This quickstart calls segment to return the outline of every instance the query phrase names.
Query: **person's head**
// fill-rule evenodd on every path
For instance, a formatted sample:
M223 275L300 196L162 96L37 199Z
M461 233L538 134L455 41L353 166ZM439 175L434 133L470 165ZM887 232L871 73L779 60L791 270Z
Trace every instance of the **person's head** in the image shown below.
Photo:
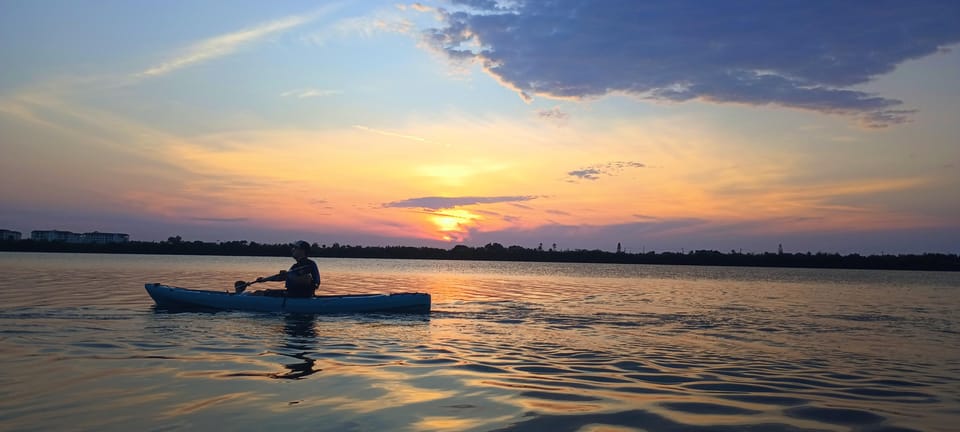
M292 250L292 256L297 259L305 258L305 257L309 256L310 250L310 245L305 241L300 241L294 242Z

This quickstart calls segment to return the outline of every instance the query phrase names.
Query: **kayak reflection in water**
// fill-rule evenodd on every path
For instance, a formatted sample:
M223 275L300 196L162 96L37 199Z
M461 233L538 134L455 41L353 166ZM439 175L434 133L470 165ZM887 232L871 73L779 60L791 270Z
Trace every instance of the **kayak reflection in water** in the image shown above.
M278 354L301 361L282 365L287 371L268 375L272 378L298 380L323 370L315 366L316 360L308 356L314 349L316 341L315 315L306 315L288 314L284 317L285 321L284 330L287 336L282 348Z
M284 319L284 331L286 335L282 344L274 351L267 351L267 353L285 357L295 360L295 362L281 364L284 370L280 372L268 372L266 373L245 371L225 374L229 377L266 377L274 379L293 380L300 380L323 370L316 365L317 360L309 357L316 352L316 342L317 334L315 328L316 318L311 314L302 315L296 314L285 314ZM300 403L295 401L290 404Z
M284 296L292 298L308 298L313 297L315 290L320 286L320 275L316 262L308 258L310 251L310 244L302 240L294 243L291 253L296 262L286 271L281 271L276 275L258 278L255 282L284 281L286 290L267 290L263 292L249 293L248 295Z

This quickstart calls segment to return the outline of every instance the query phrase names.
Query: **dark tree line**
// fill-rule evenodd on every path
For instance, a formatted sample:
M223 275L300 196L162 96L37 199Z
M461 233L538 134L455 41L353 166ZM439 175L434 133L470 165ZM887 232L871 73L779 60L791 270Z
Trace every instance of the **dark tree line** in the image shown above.
M314 243L310 255L321 258L373 258L513 261L642 264L736 266L875 269L960 271L960 255L935 253L896 255L870 255L826 253L741 253L734 251L727 253L709 250L698 250L686 252L647 252L643 253L611 252L599 250L563 250L509 246L493 243L480 247L457 245L450 249L402 246L357 246L334 244L328 246ZM11 241L0 241L0 251L144 254L251 256L290 256L290 244L268 244L244 241L211 242L185 241L178 237L172 237L166 241L154 242L133 241L125 243L101 244L84 244L27 240Z

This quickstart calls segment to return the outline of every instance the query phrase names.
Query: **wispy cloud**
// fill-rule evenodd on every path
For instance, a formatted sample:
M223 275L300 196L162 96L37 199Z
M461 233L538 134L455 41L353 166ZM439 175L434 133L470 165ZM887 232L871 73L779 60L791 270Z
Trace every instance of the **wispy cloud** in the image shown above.
M354 125L353 128L364 131L386 136L395 137L410 140L422 142L431 142L424 138L417 136L404 134L383 130L372 128L366 126L358 125Z
M529 201L538 198L537 196L498 196L488 197L467 196L463 197L426 197L414 198L387 203L383 205L384 207L405 208L419 208L435 210L442 209L449 209L457 207L481 204L487 204L515 202Z
M337 8L337 5L329 5L311 13L300 15L295 15L268 22L243 30L214 37L197 42L187 47L173 57L135 75L139 77L147 77L164 75L189 66L233 53L245 46L256 42L268 36L276 34L298 27L315 20Z
M416 28L415 24L395 11L380 10L368 15L345 18L329 26L309 34L303 38L308 42L316 45L324 45L331 39L360 37L369 38L383 33L412 34Z
M217 217L191 217L190 220L205 222L228 223L248 222L251 219L244 217L223 217L225 218Z
M569 171L567 175L578 179L587 180L597 180L602 176L614 176L626 169L633 168L642 168L647 166L643 163L631 161L617 161L595 165L575 170ZM574 178L568 181L576 181Z
M593 168L584 169L569 171L568 174L570 176L577 177L581 179L592 180L597 180L602 173L599 169Z
M434 11L434 8L422 4L418 2L410 5L409 6L410 8L419 12L429 12Z
M638 220L639 221L656 221L661 219L655 216L654 216L639 214L633 214L632 216Z
M295 89L281 93L281 97L292 97L300 99L336 95L344 93L339 90L332 90L320 89L306 88L304 89Z
M549 120L563 121L569 118L569 114L565 112L560 110L557 106L553 108L548 110L541 110L537 111L538 117Z

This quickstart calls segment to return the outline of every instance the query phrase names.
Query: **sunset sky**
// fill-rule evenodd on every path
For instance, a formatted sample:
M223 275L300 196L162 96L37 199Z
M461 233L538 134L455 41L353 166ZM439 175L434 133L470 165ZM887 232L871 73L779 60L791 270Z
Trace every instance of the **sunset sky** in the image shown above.
M163 240L176 234L191 240L309 241L326 244L473 246L489 244L614 250L619 241L629 252L703 249L763 251L873 253L960 252L960 1L613 1L497 2L492 0L399 2L234 1L0 1L0 228L28 232L43 229L125 232L134 240Z

